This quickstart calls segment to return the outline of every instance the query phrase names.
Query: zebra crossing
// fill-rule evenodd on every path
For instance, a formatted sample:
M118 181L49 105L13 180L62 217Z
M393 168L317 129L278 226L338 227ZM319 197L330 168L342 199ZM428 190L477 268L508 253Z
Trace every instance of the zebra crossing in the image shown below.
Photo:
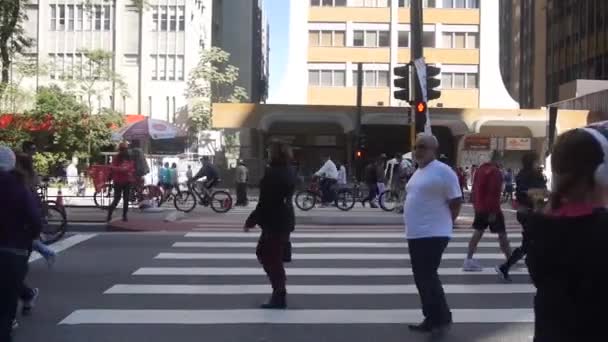
M146 325L165 326L218 326L228 329L223 336L229 336L234 326L257 325L305 325L316 326L369 325L386 324L394 326L422 321L422 315L416 288L414 284L407 246L402 229L397 227L377 227L378 231L353 228L328 231L320 227L305 227L292 235L294 253L293 262L287 265L289 309L276 311L257 309L272 291L255 256L257 232L245 233L234 227L214 230L200 229L178 236L165 248L161 249L144 264L133 271L127 281L111 285L101 294L113 305L78 309L70 313L59 324L63 326L82 325L122 326L131 325L145 329ZM512 273L513 283L501 283L493 268L504 259L493 236L488 234L479 246L476 256L485 267L482 272L464 273L461 268L471 232L456 232L448 247L439 272L453 313L455 325L464 327L489 324L518 325L531 331L534 317L532 306L535 289L530 282L525 266L520 264ZM512 234L512 244L519 245L520 237Z

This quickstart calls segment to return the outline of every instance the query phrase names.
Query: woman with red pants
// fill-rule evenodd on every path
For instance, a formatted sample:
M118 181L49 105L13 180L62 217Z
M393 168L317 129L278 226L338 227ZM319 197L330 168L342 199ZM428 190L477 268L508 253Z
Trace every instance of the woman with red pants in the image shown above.
M258 205L246 221L244 229L247 232L256 225L260 226L262 231L259 240L256 252L259 261L262 265L270 281L273 291L270 300L261 308L270 309L286 309L286 276L283 262L291 261L291 254L290 233L295 229L295 217L292 202L296 179L294 170L291 165L292 153L289 146L280 142L273 142L269 148L270 162L260 183L260 193Z
M127 215L131 188L135 180L135 164L128 151L128 145L125 143L121 143L118 148L118 155L113 157L111 171L111 176L114 186L114 197L113 201L108 209L107 218L107 222L111 221L113 212L116 208L122 197L123 203L123 213L122 220L127 222Z

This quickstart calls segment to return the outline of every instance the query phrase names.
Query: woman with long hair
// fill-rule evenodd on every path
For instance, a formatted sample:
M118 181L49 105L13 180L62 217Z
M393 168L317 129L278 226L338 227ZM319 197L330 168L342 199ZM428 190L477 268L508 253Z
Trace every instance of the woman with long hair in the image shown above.
M598 341L606 339L604 310L608 304L608 292L605 285L608 278L608 259L604 253L608 244L608 213L606 209L608 189L608 126L593 126L565 132L557 139L552 155L553 190L548 207L541 213L530 213L527 224L529 242L527 264L533 282L537 289L534 302L535 320L535 342L586 341Z
M114 186L114 197L113 201L108 209L107 218L107 222L111 221L113 212L122 198L123 202L123 211L122 220L127 222L127 217L131 187L135 180L135 164L130 155L128 150L128 146L125 142L118 145L118 154L113 157L111 169L111 176Z
M270 281L273 291L270 300L261 308L272 309L286 309L286 277L284 263L291 260L291 252L290 235L295 227L295 216L292 201L296 181L294 169L291 163L293 158L291 149L287 144L280 142L272 142L269 149L270 162L260 183L260 191L259 200L256 208L247 219L244 228L246 232L257 225L261 227L262 231L257 245L256 254Z

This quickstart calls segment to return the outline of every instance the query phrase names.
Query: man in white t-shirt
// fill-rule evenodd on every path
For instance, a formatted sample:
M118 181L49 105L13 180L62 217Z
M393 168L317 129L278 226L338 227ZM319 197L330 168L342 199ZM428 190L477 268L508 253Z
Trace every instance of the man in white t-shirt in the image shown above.
M438 275L438 269L441 262L442 255L452 235L453 223L460 211L462 195L458 179L454 171L448 166L436 160L436 155L439 145L437 139L432 135L419 134L416 141L414 157L419 166L406 186L407 197L404 206L404 219L413 274L416 285L421 299L424 321L417 325L409 325L411 330L421 332L433 332L440 331L450 326L452 322L452 316L446 300L443 288Z
M333 195L332 188L337 182L338 176L338 170L335 164L329 155L326 160L324 164L314 175L318 177L321 177L321 181L320 185L322 194L322 205L327 206L335 200Z

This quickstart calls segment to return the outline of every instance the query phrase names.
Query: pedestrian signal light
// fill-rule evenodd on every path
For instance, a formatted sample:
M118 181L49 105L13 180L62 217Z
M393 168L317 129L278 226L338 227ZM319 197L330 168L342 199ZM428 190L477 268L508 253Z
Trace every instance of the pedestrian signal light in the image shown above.
M416 113L425 113L427 107L425 102L421 101L420 101L415 104Z

